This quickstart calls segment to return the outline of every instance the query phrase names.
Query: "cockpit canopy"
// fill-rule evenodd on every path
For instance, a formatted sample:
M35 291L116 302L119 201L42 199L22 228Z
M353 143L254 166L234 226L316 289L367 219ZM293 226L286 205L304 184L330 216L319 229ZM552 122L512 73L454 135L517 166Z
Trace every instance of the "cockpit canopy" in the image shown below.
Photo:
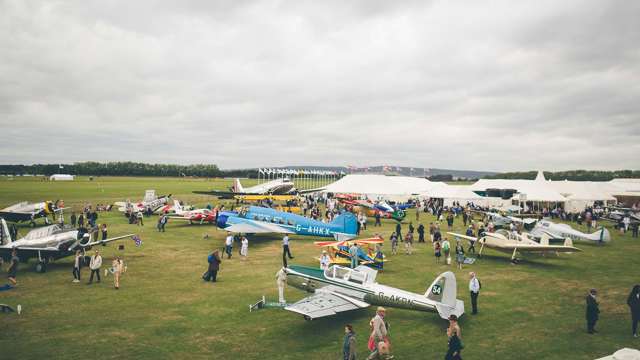
M354 269L348 268L342 266L336 265L332 265L325 270L324 274L326 278L359 284L365 284L374 283L377 275L377 271L368 267L364 266L359 266Z

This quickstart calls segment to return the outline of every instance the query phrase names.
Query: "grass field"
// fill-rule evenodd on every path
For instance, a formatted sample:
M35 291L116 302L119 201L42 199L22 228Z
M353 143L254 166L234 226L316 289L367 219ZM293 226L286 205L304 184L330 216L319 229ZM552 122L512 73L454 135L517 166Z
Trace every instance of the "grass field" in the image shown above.
M0 359L62 358L239 359L339 359L344 325L351 322L357 333L359 358L365 357L372 308L309 322L290 312L269 309L248 313L248 305L264 295L273 300L277 298L275 275L281 264L281 248L278 236L250 237L249 258L245 262L236 257L223 261L218 283L204 283L200 277L206 267L206 256L213 249L222 247L224 233L212 227L169 222L166 233L155 232L156 218L145 219L145 227L130 226L119 212L100 213L99 222L107 221L111 236L132 232L140 233L145 244L138 249L129 241L122 252L116 246L100 247L107 262L117 253L123 254L128 267L119 292L111 288L111 278L92 286L71 283L72 258L62 259L51 265L45 274L35 273L33 263L21 264L16 289L0 293L0 303L23 306L23 315L0 314ZM633 284L640 283L640 241L612 230L613 242L603 247L579 243L582 253L545 257L532 256L516 267L510 264L508 255L489 250L482 259L461 271L445 265L436 265L430 246L418 244L414 255L391 255L389 245L384 246L390 260L378 278L379 282L422 294L437 274L447 270L455 271L458 281L458 296L470 311L467 273L472 270L478 272L483 288L479 299L480 315L464 315L461 321L465 359L592 359L609 354L622 347L640 348L640 339L632 339L626 298ZM174 198L198 205L215 204L212 197L191 194L192 190L222 189L230 185L230 181L156 178L97 178L93 181L81 178L73 182L49 182L34 178L9 180L0 177L0 208L22 200L34 201L64 199L66 205L79 209L86 201L94 204L141 198L145 189L155 189L158 194L172 193ZM442 359L446 351L446 323L435 314L389 309L388 314L395 359ZM584 298L588 289L593 287L600 291L601 314L597 335L585 334ZM293 237L292 251L295 258L291 263L315 266L319 251L309 238ZM294 288L286 288L287 301L298 300L306 295ZM395 223L383 220L382 233L387 239ZM434 219L421 213L420 222L427 224ZM404 226L412 219L416 225L415 213L410 211ZM462 220L456 220L456 229L462 231ZM374 235L371 225L363 236ZM83 268L83 281L88 278L88 270Z

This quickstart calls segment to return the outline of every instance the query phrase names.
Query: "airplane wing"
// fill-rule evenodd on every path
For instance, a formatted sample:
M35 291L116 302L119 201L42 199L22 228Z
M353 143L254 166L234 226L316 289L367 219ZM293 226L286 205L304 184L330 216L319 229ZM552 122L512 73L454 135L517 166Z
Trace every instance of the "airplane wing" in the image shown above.
M121 239L135 236L135 234L126 234L128 235L124 235L116 237L103 240L99 240L91 242L84 244L80 244L81 247L88 247L100 244L104 244Z
M515 243L513 244L506 244L498 246L501 249L508 250L512 250L516 249L522 252L576 252L581 250L577 248L569 246L557 245L539 245L519 244Z
M349 311L368 307L370 304L346 295L335 292L336 287L330 285L316 290L314 294L284 308L286 310L301 314L308 318L313 319L334 315L341 312Z
M243 223L233 224L223 229L225 231L236 233L282 233L293 234L296 232L283 227L276 224L269 223L257 222L247 223L249 222L241 222Z
M464 235L456 233L451 232L447 232L448 234L461 239L465 239L471 242L476 242L478 239L475 237Z

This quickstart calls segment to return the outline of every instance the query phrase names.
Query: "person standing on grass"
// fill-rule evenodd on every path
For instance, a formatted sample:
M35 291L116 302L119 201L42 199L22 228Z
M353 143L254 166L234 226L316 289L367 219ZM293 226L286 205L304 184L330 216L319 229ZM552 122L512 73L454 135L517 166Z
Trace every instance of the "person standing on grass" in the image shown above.
M478 239L475 241L469 241L469 245L468 252L470 253L474 253L475 255L475 243ZM473 237L475 237L472 224L471 226L470 224L466 231L466 236Z
M405 246L405 254L407 255L411 255L413 250L412 246L413 240L413 232L408 232L405 236L404 240Z
M94 255L91 258L89 266L91 271L89 283L87 283L92 285L93 281L94 273L97 277L97 283L101 283L100 273L102 262L102 258L100 255L98 250L96 250Z
M464 249L459 239L456 243L455 254L456 252L456 259L458 266L459 269L462 270L463 262L464 264L465 254Z
M80 250L76 250L74 261L73 274L74 278L73 283L79 283L81 278L81 274L80 269L82 260L82 256Z
M463 347L461 339L461 330L458 324L457 317L456 315L450 315L449 320L449 326L447 330L448 342L448 350L444 360L462 360L461 351Z
M119 291L120 284L120 280L121 276L124 271L124 266L123 262L119 256L118 256L113 260L112 264L112 268L114 277L114 288Z
M107 224L105 223L103 223L100 228L101 228L102 241L107 240L107 234L108 236L107 228Z
M19 261L20 261L17 255L17 251L14 247L11 254L11 258L9 268L7 274L7 278L9 282L12 286L16 286L17 284L17 272Z
M225 253L227 254L228 258L229 259L230 259L232 255L232 251L234 239L233 235L229 232L228 231L225 241Z
M469 274L470 278L469 287L470 294L472 307L472 315L476 315L478 312L477 302L479 294L481 287L480 281L478 279L475 272L470 272Z
M139 226L144 226L143 220L143 216L144 217L142 212L138 211L136 214L136 218Z
M78 228L84 227L84 223L85 219L84 218L84 214L82 213L81 212L77 219L77 224Z
M444 253L445 261L446 264L449 265L451 260L450 259L450 243L448 239L449 238L445 238L442 244L442 249Z
M70 219L71 223L71 225L72 227L76 227L77 221L77 217L75 212L72 212Z
M356 340L352 325L349 324L345 326L345 335L343 343L343 360L356 360Z
M243 260L247 260L246 259L248 255L248 247L249 243L247 238L243 235L241 239L241 246L240 255L241 255Z
M350 266L351 268L355 268L357 267L359 262L358 255L359 249L355 242L350 246L349 250L350 260Z
M320 260L320 269L325 270L328 268L331 262L330 258L328 255L326 250L323 250L319 262Z
M435 241L433 244L435 259L436 259L436 263L438 264L440 263L441 251L441 246L440 241Z
M599 317L600 310L599 309L599 304L596 299L597 293L597 289L591 289L586 297L586 310L587 330L589 334L593 334L598 331L596 331L595 326Z
M430 239L433 244L434 241L435 227L432 221L431 223L430 221L429 228Z
M369 343L373 343L373 348L368 348L372 352L367 359L377 359L381 358L380 349L380 343L387 344L387 348L389 343L387 324L385 323L386 310L384 307L378 307L376 312L376 316L370 321L370 325L372 330Z
M638 238L639 228L640 224L637 222L633 222L635 223L631 224L632 233L632 237L634 238Z
M400 222L397 222L395 230L395 233L398 239L398 240L402 241L402 235L401 233L402 227Z
M391 234L390 239L392 251L392 253L394 256L397 252L398 242L398 238L395 232Z
M419 237L418 242L420 243L424 243L425 241L424 235L425 233L425 229L424 225L420 223L417 229L417 232Z
M287 279L287 275L283 267L276 274L276 283L278 288L279 302L281 304L285 304L286 302L284 295L284 291L286 284Z
M632 290L628 298L627 303L630 309L632 318L632 331L633 337L638 338L638 324L640 321L640 285L635 285Z

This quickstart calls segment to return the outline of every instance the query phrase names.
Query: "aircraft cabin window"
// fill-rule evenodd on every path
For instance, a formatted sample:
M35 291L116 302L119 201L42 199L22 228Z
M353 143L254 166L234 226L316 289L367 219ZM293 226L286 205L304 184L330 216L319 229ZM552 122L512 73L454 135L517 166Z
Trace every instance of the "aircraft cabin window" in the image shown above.
M288 225L294 225L294 224L293 220L288 220Z
M351 272L350 269L344 268L336 268L335 271L335 278L347 280L350 273Z

